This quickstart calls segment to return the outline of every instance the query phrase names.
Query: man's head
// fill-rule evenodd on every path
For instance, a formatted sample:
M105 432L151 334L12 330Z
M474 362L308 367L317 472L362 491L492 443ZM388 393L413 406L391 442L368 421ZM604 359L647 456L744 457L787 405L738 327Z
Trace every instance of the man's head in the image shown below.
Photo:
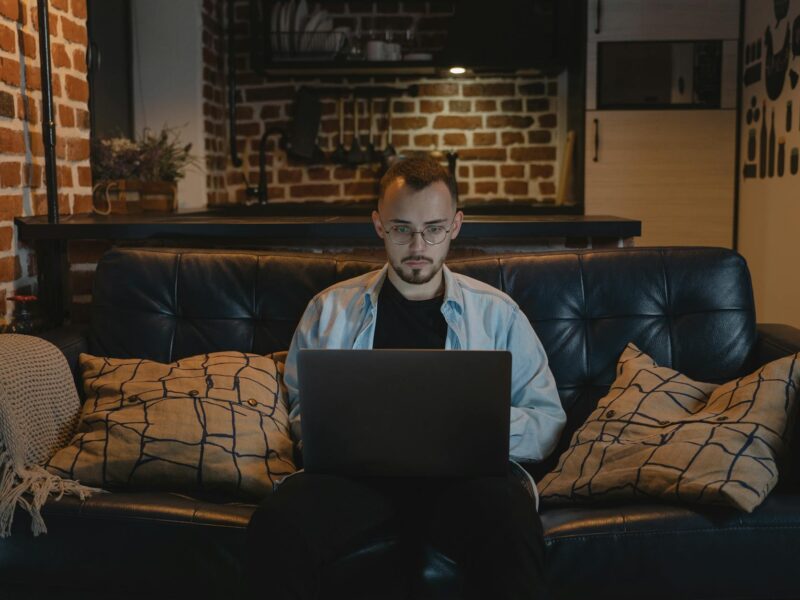
M435 160L427 156L409 158L393 164L382 179L378 210L373 212L372 217L377 234L384 240L390 267L401 281L412 286L437 283L452 239L458 235L464 214L457 210L455 183L447 170Z

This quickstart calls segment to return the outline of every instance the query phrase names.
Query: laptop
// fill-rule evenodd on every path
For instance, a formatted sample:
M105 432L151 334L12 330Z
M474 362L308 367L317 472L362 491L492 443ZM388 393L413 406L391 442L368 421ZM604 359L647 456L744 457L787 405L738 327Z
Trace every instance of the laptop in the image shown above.
M508 471L511 371L511 353L506 351L410 350L308 350L298 353L298 371L304 468L310 473L365 477L457 477L506 476Z

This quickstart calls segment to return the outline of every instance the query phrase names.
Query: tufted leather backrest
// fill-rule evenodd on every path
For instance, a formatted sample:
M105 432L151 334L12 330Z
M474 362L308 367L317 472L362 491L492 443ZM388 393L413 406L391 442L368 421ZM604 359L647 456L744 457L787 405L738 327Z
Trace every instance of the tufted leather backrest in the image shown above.
M577 251L454 260L447 263L455 271L480 279L508 293L520 306L533 325L546 350L569 421L561 446L567 443L574 428L581 424L614 379L615 362L630 340L660 363L703 381L724 381L746 372L756 339L754 303L749 273L744 258L732 251L714 248L629 248L609 250ZM314 255L291 255L246 251L142 249L123 248L109 251L98 265L94 285L89 352L101 356L142 357L165 362L200 353L228 349L266 353L287 349L299 318L313 295L334 283L380 267L380 260Z

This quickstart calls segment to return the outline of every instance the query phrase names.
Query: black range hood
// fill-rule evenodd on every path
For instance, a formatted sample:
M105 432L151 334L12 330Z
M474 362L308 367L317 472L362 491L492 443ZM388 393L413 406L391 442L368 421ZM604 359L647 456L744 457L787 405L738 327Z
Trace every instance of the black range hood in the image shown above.
M456 2L446 47L441 57L442 67L460 66L475 72L509 71L525 69L531 69L546 73L558 73L566 66L571 45L576 42L580 34L581 20L578 16L579 0L494 0L488 1L463 0Z

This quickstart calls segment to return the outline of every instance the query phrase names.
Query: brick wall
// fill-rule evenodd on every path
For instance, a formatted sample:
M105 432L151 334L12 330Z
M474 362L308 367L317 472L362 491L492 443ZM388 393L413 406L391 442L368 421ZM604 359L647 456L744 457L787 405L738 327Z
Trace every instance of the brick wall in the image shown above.
M0 320L5 323L12 308L5 298L16 291L35 291L36 267L32 250L18 241L13 222L13 217L47 214L44 182L44 149L41 130L41 74L38 41L37 4L35 0L0 0ZM50 0L51 63L53 72L54 113L57 129L57 167L59 213L64 214L91 211L91 172L89 164L89 120L85 54L87 41L85 0Z
M311 78L265 77L253 71L249 49L249 13L247 4L240 2L236 11L238 95L237 120L237 146L245 164L238 170L230 163L227 123L222 136L217 135L220 112L225 115L225 97L218 84L210 84L206 99L208 145L214 148L213 156L215 192L209 192L209 203L244 200L244 174L252 186L258 183L258 139L267 128L289 126L295 93L300 87L331 88L331 96L343 86L366 87L377 85L402 88L418 84L419 96L394 99L393 144L400 153L437 150L459 152L458 176L461 201L476 203L487 201L553 202L558 174L559 122L566 117L559 114L559 82L553 77L472 77L462 78L365 76ZM353 168L327 163L310 165L291 159L270 138L268 162L269 197L272 201L337 200L373 200L377 195L377 183L381 173L380 165L365 165ZM324 8L335 15L334 25L346 25L362 31L391 29L399 40L404 30L415 29L417 50L433 50L445 44L447 23L454 9L453 2L373 2L353 1L325 3ZM318 143L327 154L334 150L339 140L336 99L322 95L323 114ZM387 123L386 100L375 102L376 146L383 148ZM361 146L366 145L369 123L366 100L361 100L359 125ZM344 142L347 148L352 144L354 123L351 102L347 103ZM219 72L217 52L209 51L206 57L206 70ZM225 191L219 186L218 168L223 161L221 149L225 152ZM216 50L218 37L208 36L209 44Z
M203 37L203 104L205 143L205 163L207 182L207 201L210 205L228 202L228 194L225 181L226 160L229 160L229 145L226 130L226 51L223 27L224 22L223 13L224 3L211 0L203 0L202 15Z

